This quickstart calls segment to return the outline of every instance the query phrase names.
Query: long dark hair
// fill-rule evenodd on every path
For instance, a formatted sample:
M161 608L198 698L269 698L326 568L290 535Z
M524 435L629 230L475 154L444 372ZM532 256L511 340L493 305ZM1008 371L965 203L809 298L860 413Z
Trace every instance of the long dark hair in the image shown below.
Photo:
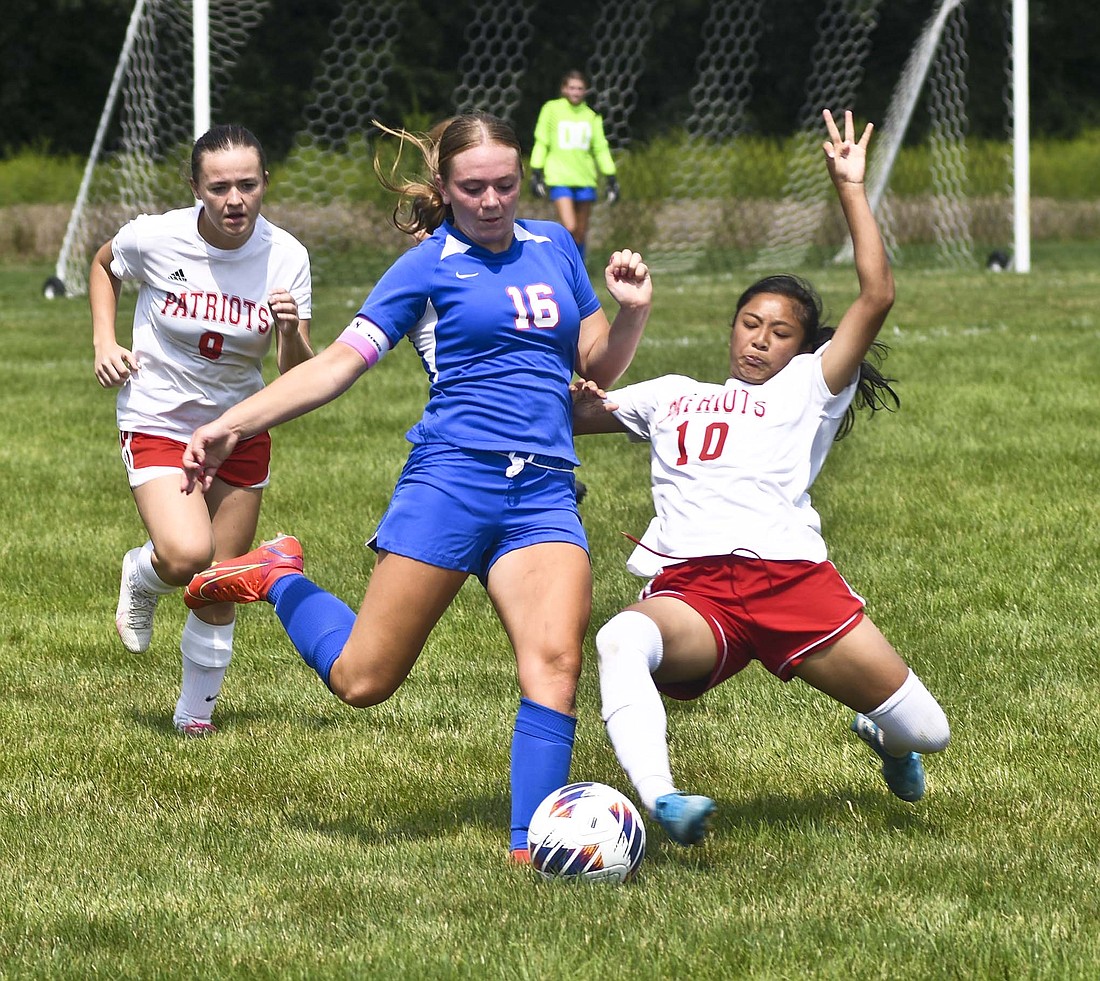
M781 274L766 277L752 284L742 293L737 302L733 319L734 324L743 307L756 296L762 294L774 294L784 296L796 306L804 333L801 350L806 353L818 350L833 336L836 328L823 322L824 315L822 300L813 286L805 280L793 275ZM888 354L888 346L879 341L875 341L860 366L856 393L844 416L835 438L839 440L850 432L854 424L857 410L865 408L872 412L884 409L892 411L900 406L900 398L891 386L897 379L885 377L879 366Z

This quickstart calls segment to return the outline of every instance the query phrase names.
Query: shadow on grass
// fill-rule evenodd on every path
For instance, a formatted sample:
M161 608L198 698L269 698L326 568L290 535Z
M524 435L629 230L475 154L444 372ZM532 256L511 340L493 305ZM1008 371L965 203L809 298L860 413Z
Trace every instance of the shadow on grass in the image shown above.
M763 828L786 829L802 834L811 829L821 831L836 825L839 817L849 825L853 818L862 825L897 830L916 829L925 831L926 822L918 807L901 802L886 792L878 793L869 789L847 794L840 787L834 795L824 793L798 797L776 794L744 801L735 805L719 801L719 811L714 830L718 834L725 828L752 832Z
M448 807L426 806L424 802L409 801L405 809L390 810L383 821L379 819L377 810L372 811L369 821L353 816L334 820L330 817L321 817L307 809L300 809L287 815L288 823L304 832L336 839L353 841L362 847L386 845L391 846L404 842L423 842L435 840L459 827L487 829L499 837L502 856L508 847L509 801L502 797L469 797L454 800Z
M235 710L218 711L214 724L219 733L227 734L242 731L254 724L262 726L271 723L271 712L266 710L243 711ZM155 712L135 709L130 712L130 716L135 723L155 734L181 738L173 723L173 706L171 702L166 702L165 709Z
M729 856L706 845L734 845L759 838L762 830L773 841L789 836L804 842L808 836L835 837L839 831L853 831L853 813L861 833L899 832L927 833L928 827L918 810L870 792L849 797L821 795L805 798L776 795L732 805L719 801L718 816L705 842L697 847L681 847L670 840L653 820L647 821L647 863L689 865L702 869L727 864ZM503 796L457 797L443 807L410 800L404 809L391 810L381 822L376 811L368 821L355 816L334 820L301 807L287 815L289 822L304 832L353 841L363 847L437 839L456 828L485 829L500 836L501 850L506 849L510 802Z

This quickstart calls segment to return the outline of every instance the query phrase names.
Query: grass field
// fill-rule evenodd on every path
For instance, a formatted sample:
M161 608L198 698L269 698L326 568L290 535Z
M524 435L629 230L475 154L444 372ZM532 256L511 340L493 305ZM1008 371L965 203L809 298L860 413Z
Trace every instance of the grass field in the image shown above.
M849 713L797 682L783 687L755 665L696 704L669 706L674 767L683 784L720 802L713 837L691 851L671 845L654 825L640 879L622 888L539 883L530 871L506 866L507 754L517 697L508 645L479 587L470 584L436 630L412 676L390 703L362 712L340 705L297 658L266 604L242 609L215 738L185 742L171 728L184 609L176 596L161 603L152 648L139 657L122 650L112 624L121 554L144 538L114 447L113 396L94 383L86 302L39 298L48 266L0 266L0 336L5 354L0 452L3 594L0 604L0 796L0 977L493 978L1095 978L1100 971L1100 863L1097 858L1100 733L1100 505L1093 483L1100 454L1100 245L1036 245L1030 276L898 267L898 300L884 331L902 410L866 419L834 451L814 492L836 564L868 602L869 613L942 702L954 727L951 748L928 762L929 796L915 807L889 796L865 747L847 732ZM413 351L403 346L338 402L277 431L274 472L259 532L293 531L304 541L310 575L356 606L371 568L363 543L383 509L407 449L402 436L421 408L426 386ZM645 450L618 437L580 440L596 586L592 632L638 591L622 563L650 514ZM723 378L727 316L749 272L658 276L655 316L627 381L672 371ZM587 644L573 776L628 788L599 722L594 649ZM316 295L315 339L330 343L372 283L350 275ZM854 294L851 270L810 270L835 315Z

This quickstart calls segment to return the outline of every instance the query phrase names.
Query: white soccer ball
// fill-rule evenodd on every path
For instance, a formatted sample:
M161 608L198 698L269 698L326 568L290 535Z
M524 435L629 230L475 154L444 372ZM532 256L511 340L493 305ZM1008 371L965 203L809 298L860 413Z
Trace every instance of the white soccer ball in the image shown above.
M561 787L546 797L536 810L530 822L528 838L531 866L545 879L580 879L594 881L626 882L636 874L645 852L645 829L639 813L629 799L615 789L602 783L578 782Z

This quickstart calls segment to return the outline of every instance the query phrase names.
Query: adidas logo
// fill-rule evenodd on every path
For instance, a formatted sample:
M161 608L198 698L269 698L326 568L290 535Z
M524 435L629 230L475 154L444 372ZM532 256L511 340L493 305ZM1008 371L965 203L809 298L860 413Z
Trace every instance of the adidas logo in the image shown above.
M177 282L186 282L186 277L182 268L169 275L169 280Z

